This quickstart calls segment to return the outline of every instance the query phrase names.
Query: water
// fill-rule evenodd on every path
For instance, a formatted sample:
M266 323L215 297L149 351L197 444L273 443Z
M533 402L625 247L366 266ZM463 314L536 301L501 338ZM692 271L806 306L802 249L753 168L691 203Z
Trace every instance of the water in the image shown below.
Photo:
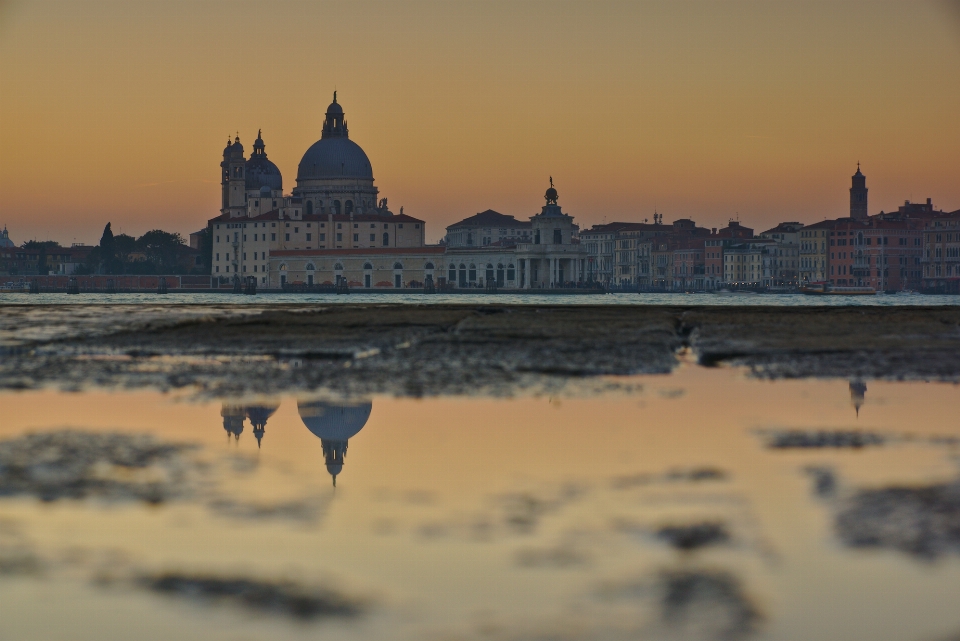
M31 639L593 639L743 639L892 640L956 638L960 632L958 540L935 520L956 518L960 428L956 416L960 388L951 384L829 380L760 382L733 368L702 368L686 364L670 375L626 378L634 392L577 398L360 398L339 406L286 397L197 402L189 392L0 392L0 638ZM901 487L893 515L876 517L875 493ZM143 436L158 444L190 444L190 448L148 452ZM937 488L946 488L946 507L936 504ZM862 533L876 536L872 545L855 544ZM14 458L31 471L11 475ZM348 446L341 463L334 460L344 437Z
M20 293L0 293L0 305L64 305L128 304L263 305L286 303L307 303L330 304L346 303L407 304L455 304L478 305L498 304L551 305L692 305L727 306L755 305L764 306L854 306L862 305L895 306L905 305L952 306L960 304L960 297L947 295L895 294L880 294L872 296L820 296L797 294L665 294L648 293L562 294L549 295L527 294L437 294L431 295L415 293L391 294L374 294L352 293L348 295L322 294L262 294L251 296L222 293L184 293L152 294L87 294L71 295L59 293L30 294Z

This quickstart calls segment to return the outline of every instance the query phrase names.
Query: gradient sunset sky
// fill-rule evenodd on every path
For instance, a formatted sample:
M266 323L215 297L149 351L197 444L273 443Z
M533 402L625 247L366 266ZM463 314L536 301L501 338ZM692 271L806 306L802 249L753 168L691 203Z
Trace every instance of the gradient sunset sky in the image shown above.
M228 135L238 132L247 150L261 127L268 155L282 170L286 193L293 189L300 156L319 137L324 111L336 88L354 139L370 156L377 185L393 209L427 220L427 241L438 241L446 225L488 208L525 219L538 211L551 174L561 195L560 203L583 228L606 221L651 219L655 208L669 221L685 216L711 228L735 218L759 231L786 219L808 222L846 215L851 174L860 160L870 189L870 214L929 197L944 210L960 209L960 2L757 1L583 2L333 2L234 1L0 2L0 226L6 224L15 243L34 238L97 243L104 224L135 236L155 227L188 234L219 213L219 160Z

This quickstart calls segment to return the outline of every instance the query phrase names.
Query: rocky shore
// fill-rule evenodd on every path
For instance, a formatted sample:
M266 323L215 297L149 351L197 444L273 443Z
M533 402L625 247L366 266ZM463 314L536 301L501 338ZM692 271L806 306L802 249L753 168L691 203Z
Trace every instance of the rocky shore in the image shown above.
M300 392L334 396L482 394L505 395L614 384L609 376L668 373L683 359L705 366L746 366L754 376L771 378L822 377L950 380L960 379L960 307L834 307L556 306L375 305L340 305L210 306L19 306L0 309L0 389L115 387L196 388L201 394L222 396Z

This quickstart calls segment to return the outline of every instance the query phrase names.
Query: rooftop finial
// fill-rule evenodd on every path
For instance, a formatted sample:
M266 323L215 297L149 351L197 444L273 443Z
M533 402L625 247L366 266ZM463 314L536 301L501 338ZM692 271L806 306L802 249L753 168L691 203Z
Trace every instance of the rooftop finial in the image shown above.
M258 139L262 138L262 129L258 129Z
M550 176L549 180L551 189L553 187L554 187L552 176Z
M335 90L333 94L333 102L336 103L337 103L337 91Z

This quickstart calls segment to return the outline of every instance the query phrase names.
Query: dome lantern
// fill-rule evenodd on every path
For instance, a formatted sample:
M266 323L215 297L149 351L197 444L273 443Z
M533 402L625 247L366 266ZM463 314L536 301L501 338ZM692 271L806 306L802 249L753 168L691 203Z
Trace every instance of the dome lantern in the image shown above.
M550 186L547 190L545 194L545 198L547 205L557 205L558 199L558 193L553 184L552 175L549 180L550 180Z

